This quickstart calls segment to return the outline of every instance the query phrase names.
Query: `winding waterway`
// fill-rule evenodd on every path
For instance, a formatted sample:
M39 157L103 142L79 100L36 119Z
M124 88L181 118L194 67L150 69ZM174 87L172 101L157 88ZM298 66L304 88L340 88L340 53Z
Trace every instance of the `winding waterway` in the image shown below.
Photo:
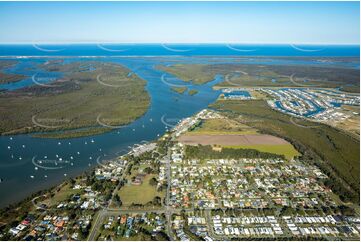
M151 98L150 107L144 116L124 127L115 129L111 132L95 136L69 139L52 139L34 138L29 135L4 136L0 137L1 158L0 163L0 176L3 180L0 184L0 205L4 206L12 202L17 201L36 191L55 185L68 176L74 176L89 168L97 166L97 158L101 157L100 160L108 159L127 152L132 145L139 143L154 140L174 125L181 119L197 112L206 107L218 97L219 91L212 90L213 85L223 79L219 76L212 82L199 86L192 86L192 89L198 89L198 94L193 96L178 94L171 90L171 85L189 85L161 71L154 69L156 62L147 60L137 59L128 60L124 59L108 59L102 61L110 61L123 64L148 82L146 88ZM76 61L76 58L68 61Z
M155 140L174 125L181 119L190 116L203 109L216 100L221 91L211 89L213 85L223 80L223 76L216 76L215 81L202 85L188 86L189 88L199 90L197 94L193 96L186 94L181 95L171 90L171 86L190 85L162 71L155 69L155 65L162 64L167 65L177 63L207 63L211 62L220 63L277 64L343 65L349 68L359 68L359 63L321 63L316 60L301 60L266 58L258 59L254 57L241 59L230 57L204 57L194 58L190 56L128 57L115 57L105 56L101 58L97 57L89 58L69 57L65 58L66 62L86 60L97 60L122 64L148 82L146 88L151 98L151 104L146 114L128 125L103 134L89 137L66 139L55 139L35 138L28 135L0 136L0 176L1 180L0 187L0 208L24 198L32 193L55 185L70 176L75 176L88 169L94 168L99 160L105 160L126 153L135 144ZM36 74L50 76L42 70L36 68L36 64L47 62L49 57L39 57L18 59L20 63L5 72L23 74L29 76ZM0 89L12 90L34 84L30 77L14 84L0 85ZM8 48L0 47L0 54L4 54L1 59L12 59L12 57L4 57ZM50 77L61 77L61 73L52 73ZM46 170L42 167L52 167Z

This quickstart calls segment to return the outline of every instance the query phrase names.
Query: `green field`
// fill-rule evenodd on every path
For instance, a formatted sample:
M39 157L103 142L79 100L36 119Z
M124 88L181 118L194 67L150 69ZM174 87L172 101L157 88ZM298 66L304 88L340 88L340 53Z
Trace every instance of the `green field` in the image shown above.
M140 185L126 185L120 189L118 193L122 202L123 207L124 206L130 206L132 203L137 204L142 204L144 205L149 202L153 200L153 198L157 196L162 197L162 193L158 192L157 193L156 187L149 184L150 179L154 177L153 175L147 175L144 179L142 184Z
M212 119L202 120L200 124L189 132L187 132L187 135L201 135L208 134L212 135L212 134L216 135L223 134L258 134L257 129L255 129L247 125L241 123L235 120L224 118L226 119Z
M54 191L54 196L50 197L40 203L44 203L48 205L49 206L53 206L58 204L63 201L65 201L72 195L76 194L80 192L80 189L73 189L70 184L66 184L66 185L61 186L60 190L55 192Z
M309 121L303 120L298 121L298 123L308 127L297 126L292 123L289 116L276 111L270 108L265 101L228 101L220 100L210 106L223 112L227 115L235 117L242 115L242 119L248 121L248 125L257 129L261 132L282 137L292 143L296 148L300 152L310 159L322 160L325 163L323 167L325 169L332 168L327 172L332 172L343 179L357 192L359 192L359 178L360 167L359 163L360 157L359 140L343 132L329 126L320 124L315 125L315 123Z
M223 135L235 134L233 135L259 134L258 130L240 122L235 119L229 119L225 118L223 119L211 119L203 120L196 128L186 134L189 135ZM273 145L259 144L257 145L249 145L227 146L222 146L226 148L231 148L250 149L254 149L262 152L266 152L275 154L284 155L288 160L300 154L291 144Z
M289 160L293 158L294 157L299 155L299 153L291 144L275 145L264 145L258 144L260 145L249 145L229 146L225 146L223 147L230 148L250 149L254 149L263 152L273 153L276 154L283 155Z
M64 73L64 77L51 83L51 87L36 85L10 92L0 93L0 134L30 133L41 132L36 134L38 137L44 135L44 137L57 138L78 137L108 132L113 125L117 127L129 123L143 115L148 108L150 101L149 95L145 89L146 81L133 74L129 76L129 70L121 65L89 61L61 65L52 63L41 67L51 71L59 71ZM90 71L87 66L92 66L96 70Z

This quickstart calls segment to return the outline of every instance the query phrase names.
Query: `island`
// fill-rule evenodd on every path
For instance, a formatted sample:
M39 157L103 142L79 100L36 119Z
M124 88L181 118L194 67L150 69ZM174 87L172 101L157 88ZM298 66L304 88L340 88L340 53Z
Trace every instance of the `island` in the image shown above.
M34 85L10 91L2 92L0 98L1 119L0 124L0 134L5 135L27 133L35 133L36 137L63 138L86 136L103 133L129 123L142 116L148 108L150 103L150 97L145 89L146 81L140 78L135 74L129 76L130 70L121 65L111 63L92 61L73 62L65 64L60 61L50 61L38 66L50 72L62 73L62 77L56 78L49 78L50 82L44 82L42 76L33 76Z
M182 94L186 92L188 88L186 87L171 87L171 90L179 94Z
M198 90L194 89L190 89L188 92L188 94L192 96L197 94L198 92Z
M0 60L0 85L2 84L6 84L16 82L23 80L27 76L19 74L14 74L4 73L4 69L11 67L17 64L17 61L7 60Z

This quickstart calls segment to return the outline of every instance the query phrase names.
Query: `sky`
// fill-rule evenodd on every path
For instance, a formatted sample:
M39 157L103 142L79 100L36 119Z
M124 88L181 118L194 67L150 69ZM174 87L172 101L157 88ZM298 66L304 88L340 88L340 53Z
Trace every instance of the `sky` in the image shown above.
M0 2L0 43L107 43L111 42L120 43L249 43L275 44L279 43L296 44L360 44L360 9L359 2Z

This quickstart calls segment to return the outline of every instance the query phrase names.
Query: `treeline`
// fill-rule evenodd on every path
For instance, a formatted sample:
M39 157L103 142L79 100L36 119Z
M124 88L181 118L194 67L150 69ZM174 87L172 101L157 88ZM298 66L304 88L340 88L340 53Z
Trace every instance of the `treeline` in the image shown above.
M284 155L273 154L266 152L261 152L257 150L253 149L243 149L223 148L221 152L213 150L210 145L205 146L199 145L197 146L186 146L185 151L185 159L219 159L226 158L230 159L245 158L262 158L266 159L270 158L281 159L285 159Z

